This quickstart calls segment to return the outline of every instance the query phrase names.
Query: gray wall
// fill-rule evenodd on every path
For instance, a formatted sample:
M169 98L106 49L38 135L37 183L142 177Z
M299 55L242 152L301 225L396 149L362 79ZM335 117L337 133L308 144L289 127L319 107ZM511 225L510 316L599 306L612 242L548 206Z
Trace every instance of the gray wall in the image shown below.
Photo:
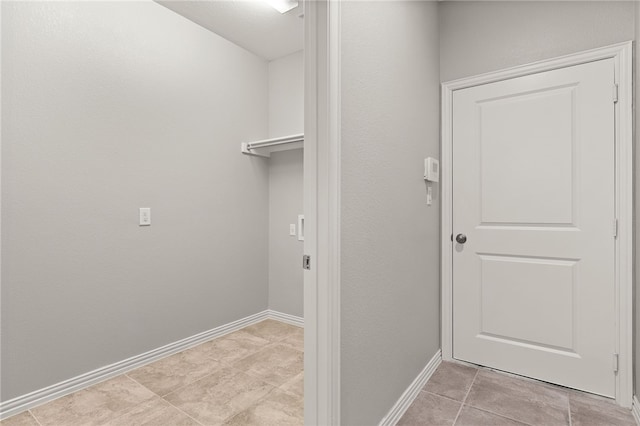
M271 61L268 66L269 74L269 137L275 137L304 133L304 62L303 51L299 51L292 54Z
M634 10L635 2L591 1L584 2L445 2L440 4L441 76L443 81L500 69L634 39L640 32L637 26L640 21L640 12ZM636 384L640 382L640 329L640 322L636 314ZM640 305L640 296L636 291L636 312Z
M269 161L269 271L269 309L303 318L303 278L301 265L303 252L303 241L298 241L297 236L289 236L289 224L297 224L297 216L303 212L303 149L298 149L273 153Z
M2 255L2 397L3 401L212 328L267 308L268 167L262 160L239 155L239 142L267 137L267 63L155 3L149 2L2 2ZM138 227L138 207L152 207L152 227Z
M344 2L342 6L342 53L341 74L342 82L341 285L341 371L342 425L373 425L380 421L440 347L439 244L439 199L431 206L426 206L426 185L423 179L423 159L428 156L439 157L439 89L437 4L433 2L396 1Z
M272 153L269 163L269 308L281 312L299 317L303 317L303 271L301 267L301 260L303 253L303 242L289 235L289 224L297 224L297 215L303 213L303 149ZM269 137L276 137L304 133L303 55L301 51L269 62Z
M440 3L441 80L446 81L523 64L629 40L634 39L634 2L595 1L448 1Z

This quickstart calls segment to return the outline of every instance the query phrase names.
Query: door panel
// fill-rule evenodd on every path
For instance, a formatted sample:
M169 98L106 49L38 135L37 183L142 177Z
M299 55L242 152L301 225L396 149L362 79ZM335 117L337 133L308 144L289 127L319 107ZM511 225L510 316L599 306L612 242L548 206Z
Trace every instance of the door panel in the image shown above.
M569 260L548 259L505 256L490 256L480 255L481 263L481 318L480 335L536 345L545 348L555 348L574 352L575 330L573 315L575 299L574 285L577 262ZM548 294L553 294L554 298L548 298ZM503 303L504 299L511 302L507 304Z
M499 223L504 224L572 224L573 214L573 169L574 159L573 122L574 92L577 87L573 85L568 87L552 88L531 93L518 94L502 98L485 100L477 104L479 120L481 124L479 139L482 145L480 149L481 192L481 215L483 224ZM544 126L531 117L546 117ZM537 174L537 179L529 178Z
M468 236L465 244L453 243L453 318L454 332L453 353L455 358L607 396L614 396L615 378L612 365L615 344L614 289L614 107L612 95L614 80L614 60L603 60L455 91L453 102L453 230Z

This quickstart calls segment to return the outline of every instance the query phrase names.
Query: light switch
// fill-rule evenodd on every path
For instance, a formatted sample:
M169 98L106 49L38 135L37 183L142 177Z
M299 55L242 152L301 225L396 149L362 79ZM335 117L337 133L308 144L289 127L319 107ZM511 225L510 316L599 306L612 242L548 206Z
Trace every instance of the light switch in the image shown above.
M294 224L290 224L289 233L290 236L296 236L296 225Z
M139 211L139 225L142 226L151 226L150 208L140 208Z
M424 160L424 179L430 182L439 182L439 161L431 157L429 157Z
M304 222L304 215L298 215L298 241L304 241Z

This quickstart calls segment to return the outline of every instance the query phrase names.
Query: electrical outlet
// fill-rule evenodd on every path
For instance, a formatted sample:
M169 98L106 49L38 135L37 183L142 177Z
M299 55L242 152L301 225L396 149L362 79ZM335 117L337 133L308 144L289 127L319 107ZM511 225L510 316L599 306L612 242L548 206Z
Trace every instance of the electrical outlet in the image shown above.
M140 208L139 211L139 225L142 226L150 226L151 224L150 208Z

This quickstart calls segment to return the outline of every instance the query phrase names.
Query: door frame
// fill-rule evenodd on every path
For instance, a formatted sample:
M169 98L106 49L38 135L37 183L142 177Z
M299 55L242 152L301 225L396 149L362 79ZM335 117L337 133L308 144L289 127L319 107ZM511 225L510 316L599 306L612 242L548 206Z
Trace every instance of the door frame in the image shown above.
M615 243L615 278L616 350L619 355L615 394L616 403L624 407L631 408L633 395L633 229L633 142L632 41L621 43L502 70L442 83L441 88L441 210L441 308L442 356L444 360L453 360L453 246L451 241L453 208L452 201L453 95L454 91L504 80L610 58L614 59L615 82L618 86L618 101L615 105L615 208L618 221L618 231Z
M304 253L310 256L310 269L304 271L304 425L340 425L340 419L340 141L340 2L331 0L304 0L304 128L305 137L304 158L304 203L305 225Z

